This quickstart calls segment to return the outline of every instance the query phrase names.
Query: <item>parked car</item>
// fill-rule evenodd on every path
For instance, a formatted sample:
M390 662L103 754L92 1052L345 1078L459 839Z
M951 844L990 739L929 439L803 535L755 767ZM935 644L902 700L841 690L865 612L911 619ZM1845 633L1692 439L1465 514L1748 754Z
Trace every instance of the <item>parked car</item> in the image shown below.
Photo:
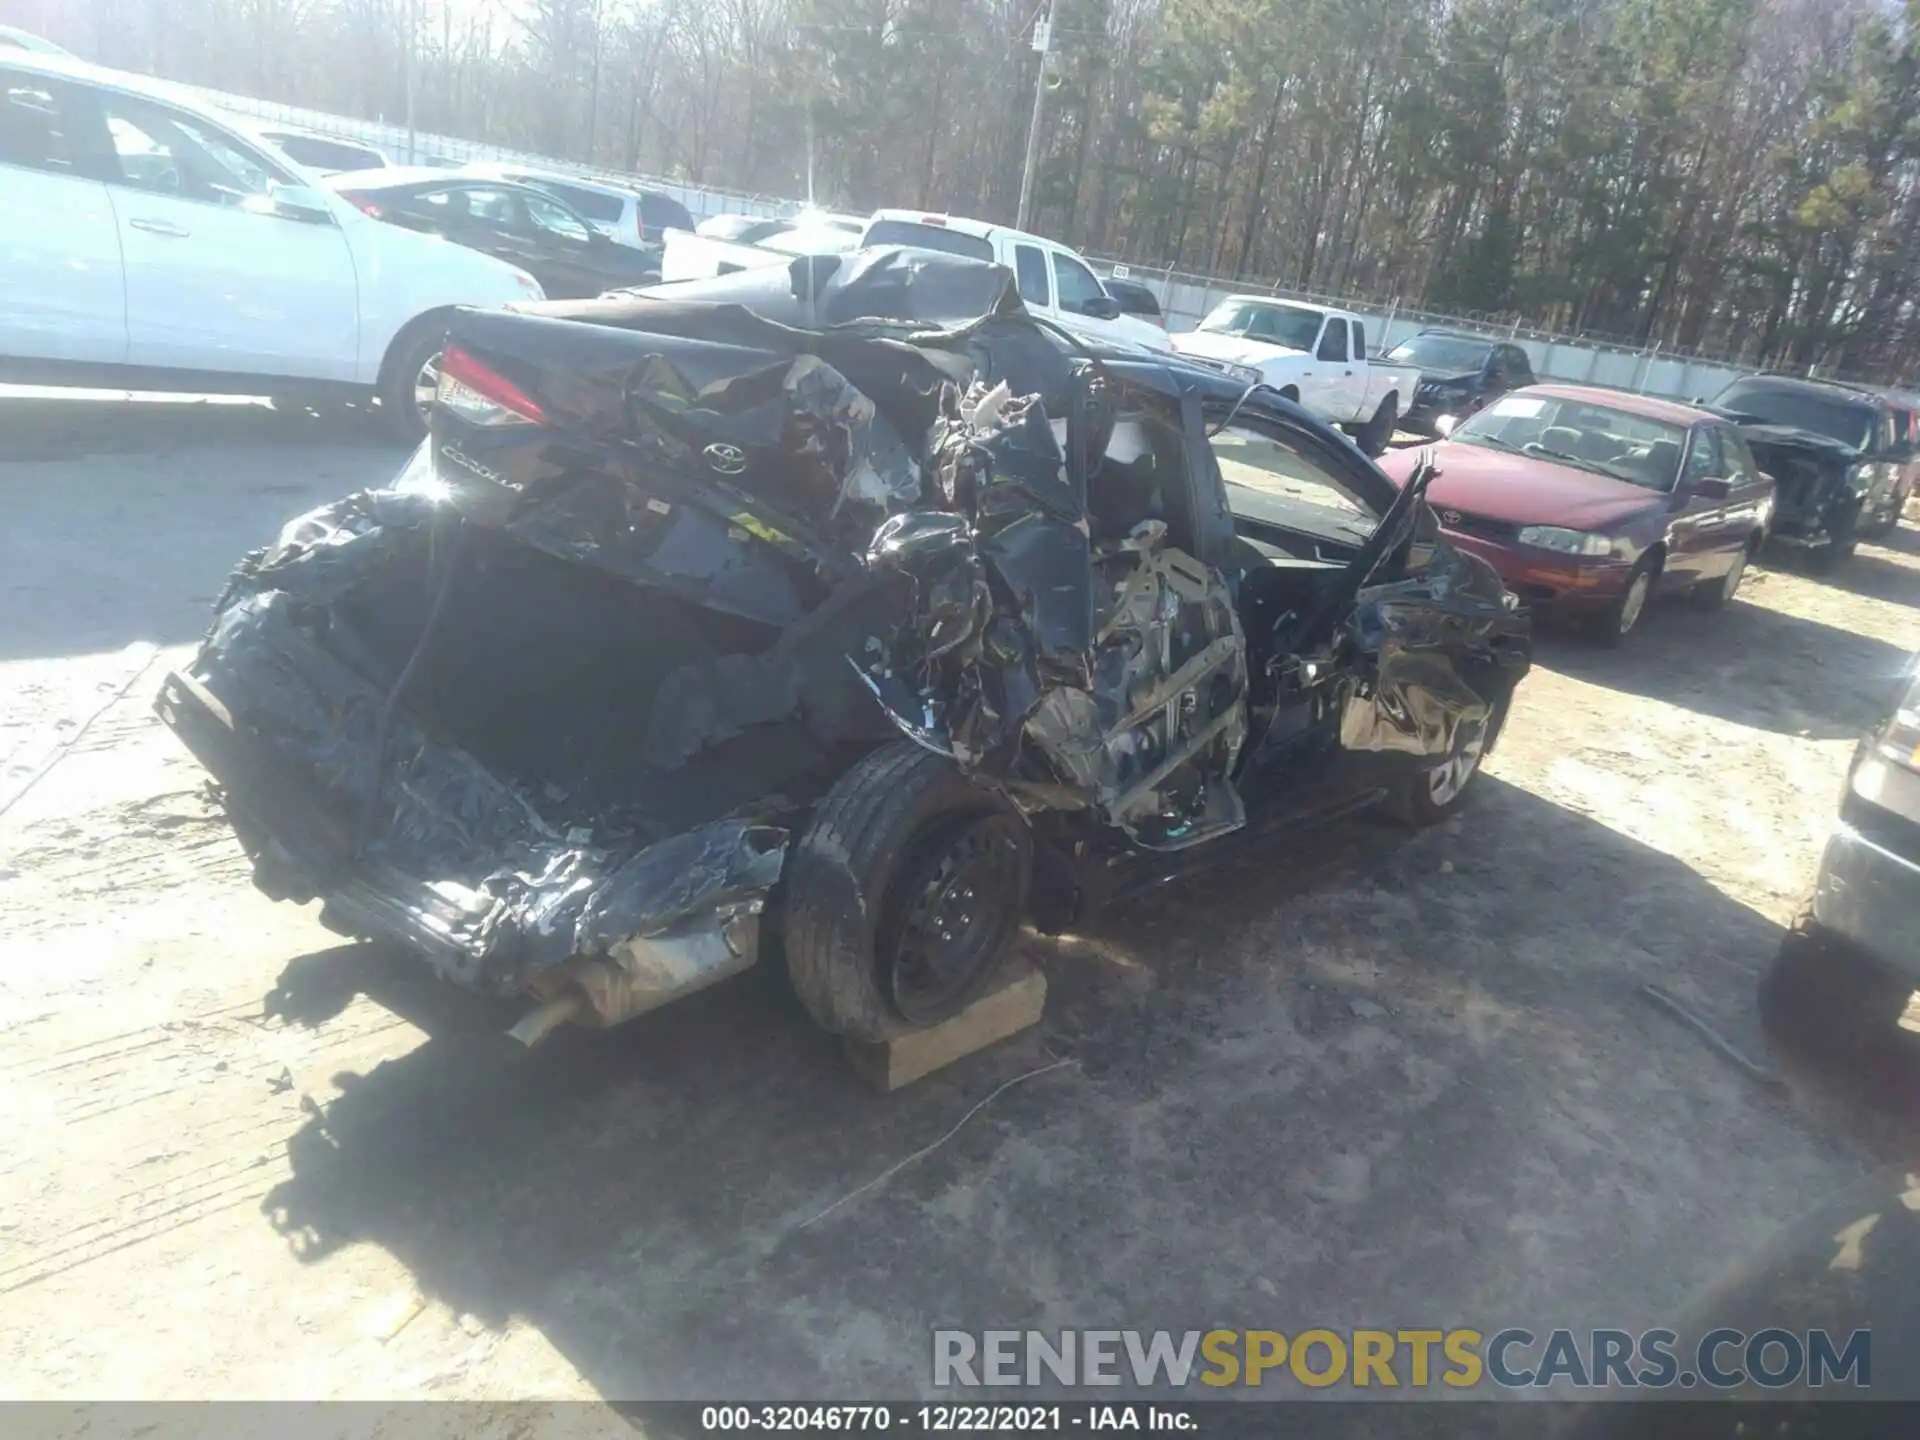
M0 59L0 294L0 374L45 383L271 394L316 389L377 399L394 429L413 438L425 430L420 400L432 394L432 368L451 309L542 298L534 277L501 261L380 224L182 92L159 82L62 59L21 54Z
M1915 452L1911 440L1898 439L1908 424L1906 408L1863 388L1785 376L1753 375L1734 381L1711 402L1711 410L1737 421L1762 466L1778 481L1779 503L1772 534L1776 543L1801 550L1815 568L1830 569L1852 555L1860 539L1888 533L1896 526L1915 481Z
M1208 314L1194 331L1172 337L1174 347L1180 354L1233 367L1231 372L1270 386L1317 415L1347 429L1369 456L1382 455L1397 429L1400 414L1411 405L1421 374L1419 368L1369 359L1364 321L1346 312L1296 302L1246 295L1229 297Z
M392 168L328 176L328 185L371 218L459 244L506 261L532 274L550 299L593 297L611 289L656 282L659 273L649 252L618 244L595 230L555 196L528 186L422 167Z
M1169 358L1070 340L1026 315L1002 267L894 247L685 285L671 306L650 292L455 316L430 437L396 483L298 518L234 575L197 657L162 685L158 713L212 772L266 894L325 903L321 918L343 932L399 940L457 983L542 1001L517 1032L529 1041L564 1018L613 1024L752 965L771 931L805 1007L830 1031L876 1040L953 1015L989 983L1023 914L1060 929L1120 875L1167 875L1224 844L1377 803L1410 825L1436 822L1458 809L1529 665L1528 628L1489 566L1441 540L1415 478L1398 490L1353 447L1294 405Z
M35 54L73 58L70 51L38 35L11 25L0 25L0 50L19 50Z
M1881 717L1855 747L1842 791L1838 819L1822 851L1810 901L1786 936L1762 990L1762 1007L1771 1025L1797 1037L1857 1036L1877 1023L1891 1030L1920 984L1920 655L1914 655L1892 685Z
M856 243L858 248L902 246L1002 264L1014 273L1022 303L1030 313L1094 340L1132 344L1155 350L1167 350L1169 339L1159 327L1125 313L1082 257L1058 242L990 222L918 211L878 210L868 220ZM662 263L663 280L670 282L707 278L762 267L788 265L795 254L831 254L848 249L845 239L832 229L816 226L789 234L785 243L746 244L687 233L669 235Z
M1456 423L1469 417L1498 396L1536 383L1526 352L1513 343L1437 330L1424 330L1395 347L1386 357L1389 361L1415 367L1422 373L1411 402L1399 422L1399 429L1431 437L1441 435L1439 421L1446 416Z
M1122 313L1143 319L1164 330L1167 324L1158 298L1148 285L1130 278L1110 275L1100 278L1105 291L1119 304Z
M1714 606L1730 602L1766 533L1775 502L1773 482L1760 472L1737 427L1719 416L1679 403L1599 388L1544 383L1500 397L1455 429L1433 452L1441 473L1427 494L1449 539L1492 563L1510 589L1530 606L1560 610L1588 622L1605 643L1620 643L1638 629L1651 598L1688 591ZM1402 450L1382 462L1388 475L1402 480L1413 473L1418 454Z
M701 236L744 244L756 244L768 237L792 228L794 221L788 217L771 217L733 213L712 216L700 221L693 228L694 233Z
M371 146L310 132L276 128L258 130L259 135L297 163L322 176L340 173L380 169L393 163L383 151Z
M540 189L558 197L610 239L631 247L658 251L668 229L692 230L694 221L682 202L654 190L622 187L580 177L553 173L514 164L484 163L467 167L469 173L514 181Z
M692 231L699 236L749 245L763 244L772 237L799 230L817 230L838 231L856 236L865 228L864 218L811 209L803 209L795 214L782 217L770 217L731 213L712 216L699 222Z
M859 247L859 233L809 217L783 221L753 240L730 240L716 235L670 231L660 256L662 279L673 284L676 267L684 268L688 241L697 239L702 249L701 268L706 278L790 261L801 256L840 254Z

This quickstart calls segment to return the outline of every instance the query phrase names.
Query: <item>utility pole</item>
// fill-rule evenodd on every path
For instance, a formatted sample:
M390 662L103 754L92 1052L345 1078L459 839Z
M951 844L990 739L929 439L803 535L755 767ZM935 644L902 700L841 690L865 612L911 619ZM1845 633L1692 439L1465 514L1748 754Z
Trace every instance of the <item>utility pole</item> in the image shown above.
M1024 230L1028 227L1050 57L1051 43L1051 12L1035 22L1031 47L1040 57L1019 197L1015 228Z
M418 29L417 0L405 0L404 6L407 28L404 45L405 119L407 134L407 163L416 163L415 117L415 105Z

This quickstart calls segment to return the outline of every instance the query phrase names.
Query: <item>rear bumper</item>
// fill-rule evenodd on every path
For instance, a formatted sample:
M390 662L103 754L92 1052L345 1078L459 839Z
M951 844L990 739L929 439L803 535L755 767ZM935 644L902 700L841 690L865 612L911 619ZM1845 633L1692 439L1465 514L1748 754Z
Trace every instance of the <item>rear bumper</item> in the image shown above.
M1443 526L1443 531L1449 543L1488 562L1499 575L1503 584L1525 604L1532 608L1597 609L1616 601L1624 593L1632 565L1613 558L1574 559L1462 533Z
M272 596L249 598L222 613L192 670L167 676L154 703L157 712L219 784L234 828L253 863L255 884L274 900L325 900L341 930L412 949L444 977L486 994L578 986L604 1024L622 1020L745 968L755 960L761 904L781 874L788 832L746 820L716 820L639 848L601 850L556 834L518 793L464 752L432 741L398 714L391 720L383 785L372 785L377 746L372 719L386 702L378 688L319 644Z
M1828 840L1819 867L1813 903L1814 921L1823 929L1847 940L1887 969L1920 986L1920 821L1901 811L1920 813L1920 775L1892 765L1868 751L1852 769L1840 822Z
M1853 943L1883 966L1920 986L1920 864L1843 824L1831 834L1821 860L1814 901L1814 919L1820 927Z
M221 787L227 813L252 861L255 883L269 898L303 903L322 897L355 933L376 935L415 950L446 975L482 989L498 989L472 970L472 957L452 937L460 916L426 884L356 857L350 821L322 788L275 758L260 737L236 722L229 708L198 679L176 671L166 677L156 697L155 710Z

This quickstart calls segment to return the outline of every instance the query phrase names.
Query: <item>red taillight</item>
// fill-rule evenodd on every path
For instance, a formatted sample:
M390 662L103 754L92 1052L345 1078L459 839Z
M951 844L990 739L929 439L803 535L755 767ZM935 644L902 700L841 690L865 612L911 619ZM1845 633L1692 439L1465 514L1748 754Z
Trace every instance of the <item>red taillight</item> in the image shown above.
M635 230L638 243L644 246L646 242L646 228L637 206L635 212Z
M547 423L542 407L512 382L456 345L450 344L443 350L436 398L439 405L471 424L488 427Z
M384 209L367 195L344 191L343 197L368 216L377 220L384 218Z

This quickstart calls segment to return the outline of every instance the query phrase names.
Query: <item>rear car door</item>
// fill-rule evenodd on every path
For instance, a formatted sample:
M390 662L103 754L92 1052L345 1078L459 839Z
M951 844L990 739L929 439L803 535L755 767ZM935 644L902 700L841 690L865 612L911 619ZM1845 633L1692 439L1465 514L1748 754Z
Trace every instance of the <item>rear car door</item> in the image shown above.
M1732 561L1726 546L1725 501L1700 494L1696 487L1705 480L1729 478L1720 436L1727 427L1704 424L1693 428L1672 499L1673 515L1667 527L1668 551L1663 573L1669 578L1708 579L1723 573Z
M416 195L405 207L409 214L427 217L431 228L451 241L509 262L531 272L550 296L560 298L548 285L547 259L538 234L523 213L520 192L502 185L458 184Z
M1902 428L1900 413L1893 406L1882 403L1875 406L1873 465L1870 470L1871 484L1863 516L1886 514L1897 517L1897 509L1904 498L1901 488L1905 476L1907 449L1901 438Z
M634 198L595 189L536 178L527 182L558 197L602 234L618 243L637 248L643 244L641 233L642 222Z
M1330 315L1323 326L1315 348L1315 364L1301 375L1300 391L1303 404L1332 421L1344 423L1353 421L1365 396L1365 377L1363 369L1353 364L1348 323L1344 316Z
M1773 487L1763 478L1756 460L1736 426L1718 427L1723 463L1732 489L1723 507L1719 527L1719 541L1724 552L1725 566L1730 567L1735 556L1748 545L1755 534L1765 532L1770 518L1770 498Z
M93 143L107 170L126 273L127 362L138 366L349 381L358 378L358 285L348 243L332 216L295 219L275 212L271 187L304 183L238 137L189 112L114 90L88 87Z
M70 120L75 87L29 72L0 68L0 271L0 350L6 357L93 363L121 363L127 352L125 277L114 210L106 186L92 173L85 147L77 143Z
M520 195L517 223L526 228L529 253L539 256L539 268L528 264L550 299L592 298L617 285L636 283L638 266L616 274L610 262L603 263L604 255L633 255L626 247L615 247L596 235L587 222L556 200L532 193Z

